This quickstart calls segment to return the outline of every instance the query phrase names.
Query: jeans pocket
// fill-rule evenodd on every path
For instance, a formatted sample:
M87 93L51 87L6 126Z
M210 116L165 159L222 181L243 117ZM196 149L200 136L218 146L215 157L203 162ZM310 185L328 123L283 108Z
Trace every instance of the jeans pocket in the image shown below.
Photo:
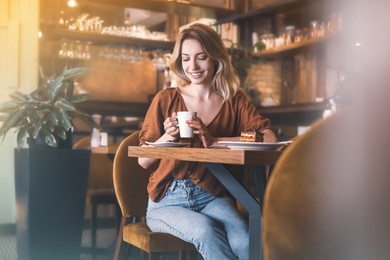
M172 181L165 193L165 195L169 195L173 193L174 193L175 190L177 186L177 182L176 181Z

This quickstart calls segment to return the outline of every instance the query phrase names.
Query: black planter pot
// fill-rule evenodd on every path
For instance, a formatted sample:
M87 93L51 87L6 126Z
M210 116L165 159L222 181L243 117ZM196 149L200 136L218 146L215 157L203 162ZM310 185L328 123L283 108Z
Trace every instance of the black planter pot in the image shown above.
M83 224L89 165L90 151L86 150L58 149L46 147L39 148L15 149L16 220L17 232L17 252L19 260L79 260Z

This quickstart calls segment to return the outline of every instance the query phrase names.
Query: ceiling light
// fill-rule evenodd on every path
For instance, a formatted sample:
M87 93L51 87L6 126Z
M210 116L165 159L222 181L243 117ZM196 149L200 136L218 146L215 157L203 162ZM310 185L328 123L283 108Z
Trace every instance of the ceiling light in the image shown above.
M78 4L76 0L68 0L67 5L72 8L78 6Z

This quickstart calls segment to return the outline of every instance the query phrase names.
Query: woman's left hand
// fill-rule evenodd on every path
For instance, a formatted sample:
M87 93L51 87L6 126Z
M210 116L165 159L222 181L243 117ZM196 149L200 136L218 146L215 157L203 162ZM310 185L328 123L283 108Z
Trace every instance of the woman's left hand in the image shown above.
M204 147L207 148L211 146L215 141L215 139L209 132L207 128L200 118L198 117L193 117L193 119L187 121L189 127L193 128L193 133L199 135Z
M262 132L264 134L263 138L263 142L272 143L278 142L278 140L276 136L272 130L268 129L267 129Z

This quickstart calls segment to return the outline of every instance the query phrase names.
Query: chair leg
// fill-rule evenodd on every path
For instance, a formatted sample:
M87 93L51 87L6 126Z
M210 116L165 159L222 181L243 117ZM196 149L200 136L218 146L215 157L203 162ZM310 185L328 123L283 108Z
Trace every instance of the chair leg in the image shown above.
M122 214L121 209L119 205L120 204L115 204L115 227L118 235L119 232L121 221Z
M126 224L126 218L124 217L123 216L121 222L119 226L119 230L117 238L116 246L114 256L114 260L119 260L126 259L128 251L129 251L129 244L123 242L123 229Z
M91 208L92 206L91 213L91 246L93 251L93 255L94 255L96 250L97 232L97 204L93 203L91 203Z

